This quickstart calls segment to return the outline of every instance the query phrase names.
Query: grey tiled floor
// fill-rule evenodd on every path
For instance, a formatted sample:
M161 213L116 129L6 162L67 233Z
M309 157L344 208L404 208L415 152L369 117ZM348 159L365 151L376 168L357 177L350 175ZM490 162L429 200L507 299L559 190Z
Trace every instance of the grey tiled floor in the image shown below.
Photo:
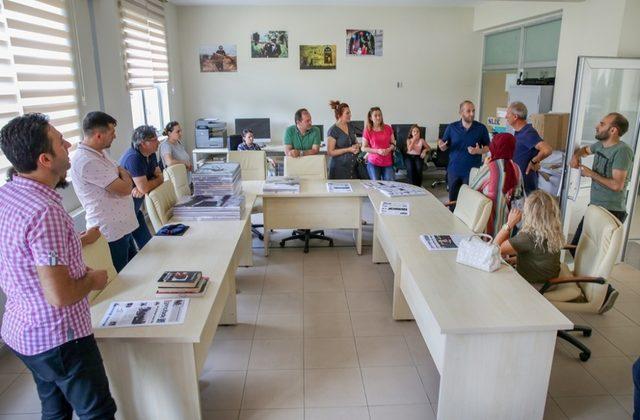
M218 329L200 380L202 407L205 419L434 419L437 408L438 373L414 322L393 322L390 313L392 274L387 265L375 265L370 262L370 248L365 248L363 256L357 256L352 246L331 248L313 248L309 254L303 254L300 249L275 249L267 260L255 249L255 267L240 269L237 276L239 325ZM560 340L557 344L544 419L630 419L632 407L631 365L640 353L640 279L638 270L620 264L614 271L612 282L622 293L614 310L600 316L567 314L576 322L593 326L594 332L590 338L581 338L594 352L587 364L578 360L576 350ZM16 358L5 352L0 358L0 419L39 419L40 406L31 376Z

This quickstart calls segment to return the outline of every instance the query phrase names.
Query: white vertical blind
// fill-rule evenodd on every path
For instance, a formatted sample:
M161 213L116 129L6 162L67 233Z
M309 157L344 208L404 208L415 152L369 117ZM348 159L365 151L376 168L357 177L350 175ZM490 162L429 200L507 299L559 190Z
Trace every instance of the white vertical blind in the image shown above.
M4 126L10 119L20 114L22 110L19 101L19 95L17 85L16 75L12 56L9 47L9 38L3 4L3 0L0 0L0 128Z
M122 26L124 58L128 86L129 90L153 88L154 83L168 82L168 64L164 14L164 5L158 0L119 0Z
M5 19L8 38L8 49L13 61L13 73L19 94L18 100L19 112L40 112L49 115L51 123L62 133L69 142L76 143L81 139L81 135L70 28L64 0L2 0L4 7L1 16Z

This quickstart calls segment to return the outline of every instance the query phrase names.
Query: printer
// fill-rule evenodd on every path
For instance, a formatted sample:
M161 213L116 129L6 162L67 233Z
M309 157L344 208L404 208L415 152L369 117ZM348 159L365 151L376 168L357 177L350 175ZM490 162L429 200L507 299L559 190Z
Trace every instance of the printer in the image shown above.
M196 148L226 148L227 144L227 131L226 122L222 122L215 118L202 118L195 121L195 144Z

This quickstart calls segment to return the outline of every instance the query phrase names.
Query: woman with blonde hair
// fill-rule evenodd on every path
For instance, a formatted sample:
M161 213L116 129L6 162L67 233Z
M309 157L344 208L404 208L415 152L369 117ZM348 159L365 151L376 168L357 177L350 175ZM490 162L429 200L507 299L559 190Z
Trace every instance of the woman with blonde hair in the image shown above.
M360 146L357 141L355 128L351 122L351 112L348 104L336 100L329 103L334 112L336 123L329 128L327 135L327 153L331 158L329 165L329 179L358 179L358 165L357 156L360 151Z
M392 128L384 123L382 113L380 107L372 107L367 114L367 121L365 130L363 132L363 141L362 150L367 153L367 170L371 180L384 180L391 181L395 180L395 175L393 167L393 155L396 142Z
M560 252L565 243L560 220L560 210L556 201L550 194L537 189L526 198L523 212L517 209L511 209L507 221L495 238L495 243L500 246L502 256L516 256L516 271L530 283L543 283L558 276L560 272ZM509 238L511 231L521 219L523 223L520 231L513 237Z

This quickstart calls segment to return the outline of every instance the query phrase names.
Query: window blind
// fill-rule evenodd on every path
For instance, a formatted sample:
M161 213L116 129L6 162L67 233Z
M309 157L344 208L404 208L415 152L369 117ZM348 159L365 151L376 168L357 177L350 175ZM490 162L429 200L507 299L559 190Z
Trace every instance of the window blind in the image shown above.
M123 38L124 59L128 88L131 90L152 88L154 83L168 82L168 64L164 12L164 6L160 0L119 0Z
M9 49L9 38L3 4L3 0L0 0L0 128L4 126L10 119L20 114L22 110L20 105L12 55Z
M51 123L62 133L68 142L76 143L81 139L80 120L78 108L70 28L64 0L1 0L4 7L2 14L6 24L6 32L8 36L8 50L12 59L13 70L9 75L14 75L18 93L18 113L40 112L49 115Z

